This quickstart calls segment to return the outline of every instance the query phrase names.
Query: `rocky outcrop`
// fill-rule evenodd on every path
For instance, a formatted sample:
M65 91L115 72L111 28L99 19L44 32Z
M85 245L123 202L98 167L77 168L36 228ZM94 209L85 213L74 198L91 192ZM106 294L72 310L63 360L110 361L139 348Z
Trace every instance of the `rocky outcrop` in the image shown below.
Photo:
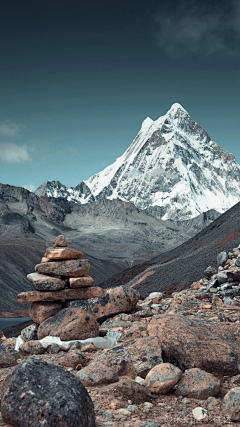
M209 321L197 315L190 318L179 313L167 314L164 317L160 315L151 319L147 328L150 336L158 336L165 356L171 363L177 363L181 369L188 369L196 367L211 372L216 372L234 375L239 372L240 346L240 338L236 333L236 328L234 324L222 325L219 328L219 321L215 320Z

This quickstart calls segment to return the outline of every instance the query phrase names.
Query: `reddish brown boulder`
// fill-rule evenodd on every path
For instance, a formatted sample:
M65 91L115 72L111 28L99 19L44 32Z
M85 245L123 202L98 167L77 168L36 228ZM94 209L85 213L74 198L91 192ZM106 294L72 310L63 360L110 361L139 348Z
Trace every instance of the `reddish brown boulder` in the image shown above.
M169 392L177 383L181 377L182 373L180 369L173 365L169 363L164 363L157 365L150 370L145 379L145 385L152 393L165 394Z
M92 363L96 366L103 364L111 368L119 375L126 375L133 379L138 375L144 378L153 367L163 362L162 358L161 343L158 337L146 337L134 340L133 339L117 345L97 355Z
M62 310L54 316L46 320L39 326L38 331L38 339L42 339L46 336L54 336L59 338L64 341L79 340L83 340L88 338L95 337L99 336L99 325L92 314L88 311L74 308L67 308Z
M110 368L105 365L97 365L97 370L95 364L91 363L91 364L84 368L79 371L76 376L80 379L84 386L88 387L89 386L95 386L101 384L108 384L113 383L118 381L118 375L115 370L114 370Z
M89 288L66 289L58 291L29 291L18 294L17 301L20 303L25 302L48 301L61 301L77 299L86 299L98 296L102 296L105 295L106 291L99 287L87 287Z
M210 396L215 396L219 394L221 384L219 380L211 374L204 371L198 368L191 368L193 369L186 370L182 376L180 380L176 391L176 395L180 396L180 395L194 398L199 399L206 399Z
M204 319L199 316L190 317L182 315L178 313L170 314L155 316L149 321L147 329L150 336L158 336L160 340L163 352L168 361L173 364L177 362L182 370L198 367L209 372L217 372L227 375L235 375L239 373L240 343L240 337L236 330L236 325L233 323L221 322L217 320Z
M140 294L138 292L131 288L128 289L122 286L121 286L107 290L106 295L103 297L90 299L86 302L78 301L69 302L69 306L74 307L84 308L92 312L96 319L100 321L119 313L124 313L131 312L137 303L140 298Z
M65 281L58 278L51 277L44 275L36 273L32 273L27 275L27 279L32 283L36 290L41 291L53 291L63 289L67 286Z
M83 257L83 253L73 248L67 247L57 248L53 248L49 247L51 248L47 248L45 253L44 256L45 257L49 260L56 260L69 259L67 260L75 259L79 259Z
M60 359L58 359L60 365L67 367L69 367L75 369L81 369L86 363L86 359L81 350L72 350L74 351L70 351Z
M21 358L26 357L30 356L28 355L33 355L42 354L45 352L45 348L43 347L39 341L29 341L22 344L20 345L19 349L19 353L21 357Z
M67 247L68 245L67 241L64 236L65 235L59 235L59 237L58 235L52 243L52 246L55 247Z
M91 276L87 275L85 276L73 278L70 278L69 281L70 287L73 288L88 287L93 286L94 282L94 280Z
M90 262L86 259L78 259L76 260L56 261L52 261L39 264L35 265L35 269L38 273L43 274L60 276L69 277L79 277L87 274L90 268Z
M36 324L40 324L50 317L54 316L56 314L61 310L64 308L64 303L60 302L33 302L30 307L29 311L29 315L30 317Z
M223 410L227 416L228 415L229 415L231 420L234 421L240 421L240 387L234 387L226 394L223 400Z

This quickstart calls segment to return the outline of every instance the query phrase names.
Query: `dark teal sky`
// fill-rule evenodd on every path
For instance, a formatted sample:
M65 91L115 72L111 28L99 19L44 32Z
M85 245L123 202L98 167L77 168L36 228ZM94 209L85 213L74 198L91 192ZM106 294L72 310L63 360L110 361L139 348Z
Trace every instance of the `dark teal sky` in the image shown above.
M110 164L125 151L139 131L142 121L148 116L155 120L166 112L174 102L179 102L216 142L235 155L240 164L240 1L180 1L132 0L113 1L103 0L84 2L73 0L2 0L0 22L0 95L0 182L34 189L47 179L60 181L68 186L74 186Z

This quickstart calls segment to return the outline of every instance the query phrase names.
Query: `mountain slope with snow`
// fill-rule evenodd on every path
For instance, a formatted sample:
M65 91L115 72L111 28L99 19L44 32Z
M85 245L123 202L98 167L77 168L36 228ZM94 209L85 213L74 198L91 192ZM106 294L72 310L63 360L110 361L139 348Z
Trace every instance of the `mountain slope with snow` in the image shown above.
M74 188L67 188L57 181L47 181L36 191L36 195L43 195L66 198L70 200L82 203L87 203L99 199L119 199L132 202L139 208L148 210L160 219L185 220L193 218L203 212L213 209L219 212L224 212L240 200L240 167L237 163L234 156L213 141L206 132L193 120L185 109L179 104L175 103L166 114L155 121L149 118L145 119L138 134L130 146L121 157L101 172L82 182Z

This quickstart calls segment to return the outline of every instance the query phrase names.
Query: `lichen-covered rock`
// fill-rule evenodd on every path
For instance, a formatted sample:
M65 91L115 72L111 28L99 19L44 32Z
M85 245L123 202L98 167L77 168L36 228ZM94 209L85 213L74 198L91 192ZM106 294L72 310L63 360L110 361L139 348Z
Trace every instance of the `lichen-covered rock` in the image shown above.
M183 370L197 367L208 372L218 372L224 375L235 375L239 373L240 343L240 336L236 332L236 325L233 323L220 322L219 320L204 319L197 315L193 317L184 316L179 313L170 313L163 316L154 316L148 323L147 329L150 336L158 336L160 340L162 348L168 361L173 364L177 362L178 366Z
M59 337L62 341L81 340L99 336L99 325L92 314L88 311L75 308L67 308L62 310L55 315L46 320L39 326L38 331L38 338L39 340L47 336L52 336Z
M182 373L180 369L173 365L169 363L164 363L157 365L150 370L145 379L145 385L152 393L165 394L169 392L177 383L181 377Z
M83 308L91 311L97 320L102 321L117 314L122 313L126 313L131 312L137 303L140 298L140 294L138 292L131 288L128 289L120 285L119 287L108 289L105 296L97 298L92 298L87 301L71 301L67 306Z
M37 264L35 267L35 269L38 273L43 274L70 277L79 277L87 274L90 268L90 262L86 259L79 259L75 260L57 261L53 261Z
M198 399L206 399L210 396L215 396L219 394L220 390L221 382L215 377L211 374L204 371L198 368L191 368L193 369L186 370L182 376L180 380L176 391L176 395L180 396L180 395L188 397L192 397Z
M17 363L15 358L10 352L4 345L0 343L0 368L7 368L16 365Z
M95 427L95 419L93 403L87 391L80 380L62 367L47 363L32 357L17 366L15 370L6 378L3 385L1 397L1 410L2 416L5 422L18 427Z
M231 417L229 418L233 421L240 421L240 387L234 387L226 394L223 400L223 406L222 408L225 413Z
M32 324L27 327L23 329L22 328L21 335L22 337L25 342L28 341L32 340L37 339L37 326L36 324Z
M27 275L27 278L32 284L37 291L53 291L63 289L67 286L65 281L58 278L56 278L37 273L32 273Z
M50 302L44 301L46 302L33 302L30 307L29 311L29 315L33 321L37 324L41 324L42 323L47 319L53 316L58 313L58 312L64 308L64 303L62 302Z
M91 364L80 370L77 374L77 376L85 386L95 386L101 384L106 384L113 383L118 381L118 375L115 370L114 370L107 366L102 364L98 364L97 366L93 363L91 363Z
M117 345L107 350L96 356L93 362L97 367L99 364L103 364L114 370L119 375L126 375L133 379L138 375L144 378L153 367L163 362L162 357L161 344L159 339L156 335L155 337L146 337L138 339L133 339Z
M43 347L39 341L29 341L20 345L19 349L19 353L21 357L21 358L26 357L30 356L28 355L33 355L42 354L45 352L45 348Z

